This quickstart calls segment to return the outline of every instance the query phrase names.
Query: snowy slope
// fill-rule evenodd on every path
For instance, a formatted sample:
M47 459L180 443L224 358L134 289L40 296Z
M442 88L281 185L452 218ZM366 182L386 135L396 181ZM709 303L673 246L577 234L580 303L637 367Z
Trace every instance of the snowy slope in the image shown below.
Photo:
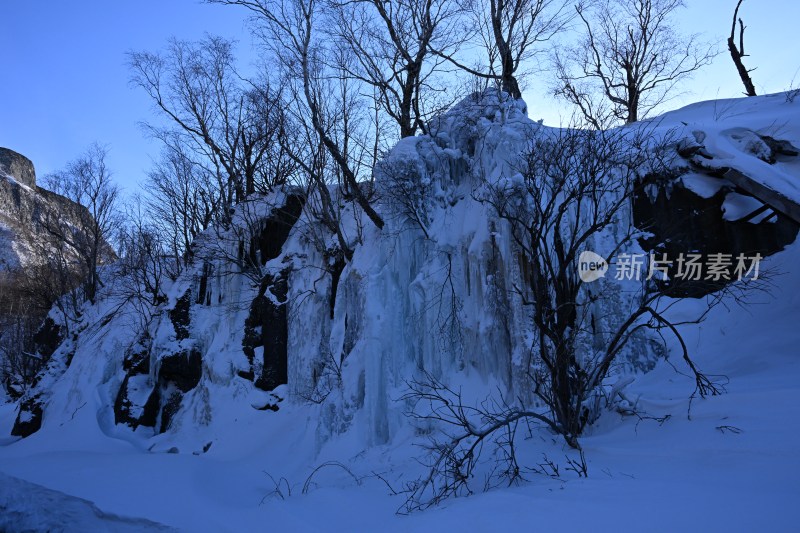
M667 361L638 343L629 357L656 367L647 374L633 372L625 394L645 419L606 412L582 439L590 476L582 479L566 467L576 453L550 434L536 430L520 442L521 457L534 468L547 458L560 468L557 478L530 472L526 483L452 500L440 508L407 516L394 515L405 497L390 494L425 472L419 461L425 440L403 415L407 405L397 399L419 368L447 378L478 400L498 389L523 395L521 357L529 321L520 302L508 293L519 275L510 242L474 193L481 183L513 178L517 156L540 126L527 119L522 103L490 101L464 102L433 125L434 136L403 140L378 170L378 184L387 188L408 177L423 185L415 223L393 202L381 205L388 226L380 234L367 224L348 226L348 234L361 241L341 275L331 314L330 259L313 246L314 224L303 214L277 257L263 265L263 273L275 274L292 265L288 280L288 384L268 394L240 374L253 369L242 351L243 325L259 288L242 276L222 276L209 282L212 304L191 306L190 338L180 340L168 313L187 292L195 299L204 265L199 265L168 289L169 301L148 326L153 342L148 373L138 375L145 393L152 388L165 353L197 349L202 355L202 371L196 386L181 396L180 406L166 431L114 423L113 405L125 373L124 358L140 334L135 320L123 313L102 325L111 305L88 310L78 340L62 345L41 388L46 407L41 430L24 439L6 438L0 450L0 472L88 501L107 514L137 516L189 531L233 531L269 527L298 531L400 531L451 528L480 532L524 528L635 531L793 529L792 508L800 492L800 460L797 456L800 329L795 326L800 297L799 243L763 261L762 270L774 272L770 293L752 293L753 305L718 305L702 324L681 327L698 366L727 382L725 395L689 401L694 386L673 343ZM780 137L800 146L800 106L775 97L697 104L663 117L654 127L677 142L702 130L706 147L719 146L733 127L768 134L781 116ZM0 428L6 436L17 414L17 405L0 405ZM446 319L455 297L459 302L460 335L452 336ZM676 317L694 315L703 302L689 299L672 309ZM800 180L795 163L781 162L772 170ZM330 356L342 354L340 379L330 373ZM748 166L758 157L750 148L735 153ZM0 509L14 504L8 491L0 491ZM318 404L305 401L315 393L324 394ZM277 401L278 411L258 409ZM453 293L441 292L452 281Z
M345 462L359 477L379 472L391 481L416 468L407 439L357 455L349 441L315 457L309 434L311 412L293 411L262 414L231 420L228 427L238 438L203 455L147 453L125 443L114 443L99 435L64 442L35 436L2 449L0 468L7 473L91 501L106 512L144 517L189 531L233 531L258 528L264 524L292 531L352 530L357 531L426 531L444 528L477 531L534 527L544 529L639 531L712 530L745 531L794 531L794 505L800 493L800 459L796 454L800 415L798 391L800 333L795 326L800 297L800 276L795 266L800 259L800 247L795 246L769 260L772 267L785 271L780 290L750 309L719 307L699 330L686 332L702 366L731 379L725 395L693 402L688 420L690 383L664 364L632 385L629 392L652 417L672 416L662 424L608 414L582 442L589 462L589 479L579 479L569 471L562 474L563 481L532 475L528 484L451 501L445 507L409 516L394 516L403 496L391 496L382 481L370 478L357 485L348 474L333 466L316 475L317 486L303 496L302 488L313 467L333 458ZM527 444L536 460L544 452L557 461L567 452L560 443L542 442L537 438ZM293 495L282 485L285 498L272 494L276 486L264 471L276 479L286 476Z

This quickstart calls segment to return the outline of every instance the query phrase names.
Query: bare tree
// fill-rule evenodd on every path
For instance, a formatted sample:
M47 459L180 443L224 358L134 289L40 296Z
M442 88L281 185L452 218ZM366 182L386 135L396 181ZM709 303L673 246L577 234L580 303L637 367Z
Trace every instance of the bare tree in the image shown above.
M654 279L642 281L639 295L626 311L602 309L602 304L612 301L617 290L612 281L589 286L578 274L579 253L590 246L597 246L604 236L613 234L614 247L605 251L604 260L609 263L632 245L639 231L628 214L634 197L645 184L638 174L644 169L650 173L666 172L668 167L658 154L666 152L653 146L648 129L643 128L627 136L621 131L565 130L536 137L525 163L524 181L520 188L493 187L488 200L500 216L509 222L512 237L522 252L524 286L517 288L524 304L531 307L536 340L532 353L536 354L531 370L535 395L552 412L553 420L569 445L578 447L577 438L592 418L585 403L599 388L612 364L638 331L666 329L681 338L673 324L666 319L660 303L672 288L659 285ZM684 349L684 358L695 374L698 391L702 396L718 392L706 377L698 372Z
M518 78L523 63L530 61L543 51L538 46L552 39L566 28L572 17L567 8L569 2L565 0L465 0L464 5L471 18L471 38L478 40L480 47L487 51L487 69L471 68L452 54L440 49L434 49L435 53L475 76L497 81L501 89L514 98L521 98L521 93Z
M285 2L274 0L208 0L212 3L242 6L253 14L256 30L266 46L280 63L287 79L294 83L293 103L298 107L294 119L302 122L306 115L318 142L325 150L345 190L345 196L352 199L363 211L376 227L381 229L385 223L372 205L368 194L359 183L359 167L364 161L360 158L353 159L349 140L353 140L347 128L343 130L339 123L344 117L343 113L351 111L348 96L354 94L347 78L327 70L330 54L320 41L323 36L321 29L324 7L319 0L292 0ZM329 196L328 191L322 191L327 185L326 177L317 175L317 188L323 196ZM331 83L339 84L338 90L332 90ZM354 148L358 151L365 146L363 142ZM295 157L294 161L300 166L301 158Z
M602 126L605 118L598 111L595 94L609 103L611 116L626 123L636 122L674 95L675 86L712 60L715 54L713 46L702 43L697 35L683 36L678 33L669 17L683 5L683 0L604 0L593 15L581 6L576 6L576 12L584 27L584 36L576 46L555 54L555 66L558 85L555 92L576 106L596 128Z
M107 149L94 143L84 155L69 163L65 170L44 177L45 187L69 200L64 206L65 213L48 212L45 217L44 227L59 249L63 250L61 262L69 261L70 256L76 258L83 267L80 274L83 279L84 297L94 304L98 288L102 285L99 273L100 266L115 260L116 256L110 244L120 221L118 209L118 189L112 181L111 173L106 164Z
M433 99L432 94L444 90L441 86L434 87L431 83L444 60L432 54L431 49L450 51L464 38L456 33L461 9L453 0L358 0L354 2L335 2L330 32L346 47L347 55L355 60L342 62L339 66L343 72L373 88L379 105L398 126L400 137L413 136L418 131L425 131L426 120L432 112L438 111L437 106L426 109L426 104Z
M67 330L80 319L80 306L83 302L83 295L77 290L87 278L84 263L80 261L75 252L67 243L52 238L43 240L38 246L48 253L46 261L27 268L20 284L20 290L33 302L35 307L39 308L43 316L52 308L61 314L63 324Z
M435 425L442 433L434 435L427 447L430 457L428 474L407 486L407 497L401 509L406 513L434 506L451 497L472 494L474 478L485 449L495 447L503 452L498 456L494 468L490 469L486 482L487 486L499 483L510 485L523 479L524 470L517 460L515 442L519 424L534 421L557 432L559 428L546 416L534 409L526 409L502 397L494 399L488 398L476 406L470 405L459 390L454 390L427 372L422 378L410 381L406 392L401 399L411 403L412 409L406 413L413 420L426 426Z
M245 179L245 191L247 195L257 192L263 194L292 181L296 171L296 165L286 150L286 139L291 137L292 124L284 108L286 102L280 89L273 89L267 76L262 75L254 80L246 82L249 86L243 96L244 111L239 125L241 141L241 150L237 155L238 165Z
M33 339L43 317L49 308L42 310L38 301L28 298L24 286L28 280L27 273L20 270L0 272L0 283L4 287L0 294L0 384L12 400L20 398L32 384L37 374L47 361L35 352Z
M178 139L165 147L161 159L149 173L144 188L144 202L147 206L149 219L168 244L173 262L173 277L180 273L184 264L191 259L191 244L197 235L208 228L219 214L221 201L217 186L218 182L208 170L192 161L183 144Z
M135 298L154 307L166 301L163 286L168 270L167 260L168 256L161 232L150 220L149 216L145 212L147 206L138 195L128 205L124 223L120 230L118 239L120 260L118 266L120 274L119 282L124 285L121 291L123 298L128 301Z
M746 28L741 18L737 16L743 0L738 0L734 11L731 30L730 34L727 40L727 45L733 61L737 69L737 71L745 87L745 94L748 96L756 96L756 91L750 75L753 69L747 69L744 65L742 60L746 56L744 46L744 33ZM737 19L739 26L739 44L737 48L736 37Z
M669 141L655 142L645 127L635 131L617 129L610 131L570 129L537 132L520 166L521 179L496 182L487 186L484 199L504 222L515 247L520 268L520 282L512 291L530 317L531 342L528 361L524 363L529 388L488 398L477 404L468 404L460 393L428 374L410 382L404 399L410 404L410 416L434 430L428 474L410 486L406 510L423 508L450 496L471 492L474 473L484 453L496 461L488 474L487 485L518 480L524 472L516 457L514 439L520 422L561 436L570 447L580 451L579 436L617 396L605 381L614 367L639 352L651 352L664 333L675 336L700 396L718 394L721 388L695 367L678 326L702 320L708 308L683 322L671 320L668 313L678 286L657 275L628 280L606 279L584 280L579 269L580 252L593 249L602 253L605 264L623 260L623 254L637 249L636 238L642 233L632 224L631 201L645 186L644 174L659 175L668 169L668 158L662 158ZM579 459L568 459L569 467L584 477L587 471L582 453Z
M283 113L279 91L273 91L265 79L245 80L236 71L232 42L218 37L209 36L198 42L171 40L165 53L133 52L129 54L129 65L133 72L132 83L144 89L159 109L173 124L174 128L149 127L155 136L170 144L180 141L186 154L191 153L195 162L204 166L216 176L220 204L228 208L256 190L258 177L268 189L286 181L285 159L271 152L283 125Z

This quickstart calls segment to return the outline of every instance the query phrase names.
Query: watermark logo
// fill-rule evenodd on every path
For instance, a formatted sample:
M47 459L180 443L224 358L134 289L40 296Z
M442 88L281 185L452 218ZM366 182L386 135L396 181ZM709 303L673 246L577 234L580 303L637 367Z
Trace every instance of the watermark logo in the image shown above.
M649 280L655 278L665 280L712 281L758 279L762 256L758 253L753 255L714 253L705 255L697 253L681 253L673 259L664 254L631 254L623 253L618 255L613 263L615 268L614 280L640 280L644 277ZM604 277L609 269L609 263L601 256L589 250L580 253L578 264L578 273L583 282L592 282Z
M586 283L595 281L605 276L609 266L606 260L601 256L591 251L582 251L579 257L578 272L581 280Z

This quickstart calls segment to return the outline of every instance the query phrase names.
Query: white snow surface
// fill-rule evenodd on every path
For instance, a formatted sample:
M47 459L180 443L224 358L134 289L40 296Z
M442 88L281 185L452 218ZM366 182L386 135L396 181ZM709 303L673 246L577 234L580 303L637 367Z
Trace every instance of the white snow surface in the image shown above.
M176 530L147 520L123 517L101 511L93 503L16 478L0 473L0 530L7 532L18 531L51 531L78 530L90 527L92 531L123 532L174 531Z
M245 276L212 277L212 294L223 301L192 308L192 344L204 354L201 383L184 397L173 426L165 433L114 425L113 402L122 378L122 356L135 340L136 321L123 312L101 327L113 301L87 309L78 342L60 346L42 383L47 400L42 430L25 439L0 439L0 525L10 531L63 529L67 531L170 527L186 531L237 531L269 528L290 531L478 531L527 530L674 531L678 530L791 531L797 526L793 508L800 494L800 404L800 328L796 327L800 302L800 244L764 260L761 270L775 272L772 291L755 293L750 306L719 305L702 324L680 326L697 366L727 382L725 395L689 400L694 387L672 340L666 360L639 343L611 381L631 381L624 392L645 418L606 412L581 438L590 477L581 479L564 467L576 453L551 434L535 430L519 444L522 462L536 467L546 457L561 465L559 478L528 473L527 482L450 500L431 510L398 516L404 497L390 493L424 473L424 437L403 414L408 406L399 400L406 382L422 368L461 388L468 400L479 401L497 390L520 396L527 323L524 307L507 293L519 274L509 239L474 194L482 182L513 181L527 136L543 127L527 119L522 102L465 101L432 125L432 135L403 140L377 170L378 188L391 186L387 173L403 171L399 179L415 179L426 192L417 204L419 222L410 222L389 203L380 206L388 225L380 232L363 220L359 246L341 274L332 321L329 308L330 279L320 275L325 259L309 241L311 222L303 215L279 257L265 265L264 272L291 266L289 301L289 382L270 395L235 374L248 366L241 349L244 318L257 289ZM742 132L779 128L773 135L800 145L800 105L774 96L697 104L662 117L656 129L671 137L703 130L705 146L723 147L737 165L758 166L753 149L741 149ZM313 387L312 371L335 354L345 354L340 382L320 405L304 401ZM451 337L442 320L453 303L441 288L454 279L463 335ZM150 327L155 343L165 351L176 343L170 321L157 315ZM673 318L692 317L705 304L689 298L672 308ZM200 266L169 287L171 303L192 286ZM770 171L788 183L800 178L796 163L782 162ZM18 406L0 404L0 435L8 435ZM278 396L283 399L277 412L253 409ZM356 241L360 227L351 213L347 237ZM56 364L74 350L71 365Z
M711 159L701 159L703 164L711 168L728 168L738 170L755 181L799 203L800 197L800 164L797 157L780 157L773 163L768 162L769 149L761 137L765 136L790 141L797 149L800 136L800 107L784 93L780 93L761 97L718 100L693 104L648 121L662 129L670 127L674 128L670 134L690 144L699 143Z

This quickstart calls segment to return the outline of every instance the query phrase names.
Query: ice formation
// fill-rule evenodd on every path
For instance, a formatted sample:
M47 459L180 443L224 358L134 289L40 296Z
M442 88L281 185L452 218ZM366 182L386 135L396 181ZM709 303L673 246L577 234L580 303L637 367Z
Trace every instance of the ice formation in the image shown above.
M496 392L527 402L533 401L527 375L532 347L532 320L517 288L522 286L521 257L506 225L481 198L486 187L517 182L531 139L555 131L529 119L524 102L491 91L468 97L429 125L429 134L403 139L375 169L376 198L387 225L380 232L331 189L341 206L343 231L355 252L348 262L337 255L335 238L311 213L313 198L304 199L290 188L240 204L230 228L207 231L193 246L195 261L167 290L165 303L147 306L144 313L114 298L119 278L104 289L106 299L85 311L78 327L58 332L63 340L35 388L21 402L17 422L27 423L38 418L43 430L64 433L71 424L150 447L169 447L172 438L188 439L196 451L218 438L231 419L251 410L276 410L293 403L313 406L309 426L317 451L335 436L348 433L364 447L389 443L409 425L401 397L408 381L424 372L463 388L474 402ZM644 335L634 339L615 372L635 372L650 368L661 353L658 343ZM596 314L604 320L619 320L612 311L629 305L629 291L620 283ZM617 224L588 244L601 253L611 244L619 225L631 224L631 208L624 209ZM697 126L673 126L674 122L657 126L663 137L686 138ZM741 144L746 134L727 135ZM52 324L64 326L54 311ZM608 387L622 382L615 375Z

